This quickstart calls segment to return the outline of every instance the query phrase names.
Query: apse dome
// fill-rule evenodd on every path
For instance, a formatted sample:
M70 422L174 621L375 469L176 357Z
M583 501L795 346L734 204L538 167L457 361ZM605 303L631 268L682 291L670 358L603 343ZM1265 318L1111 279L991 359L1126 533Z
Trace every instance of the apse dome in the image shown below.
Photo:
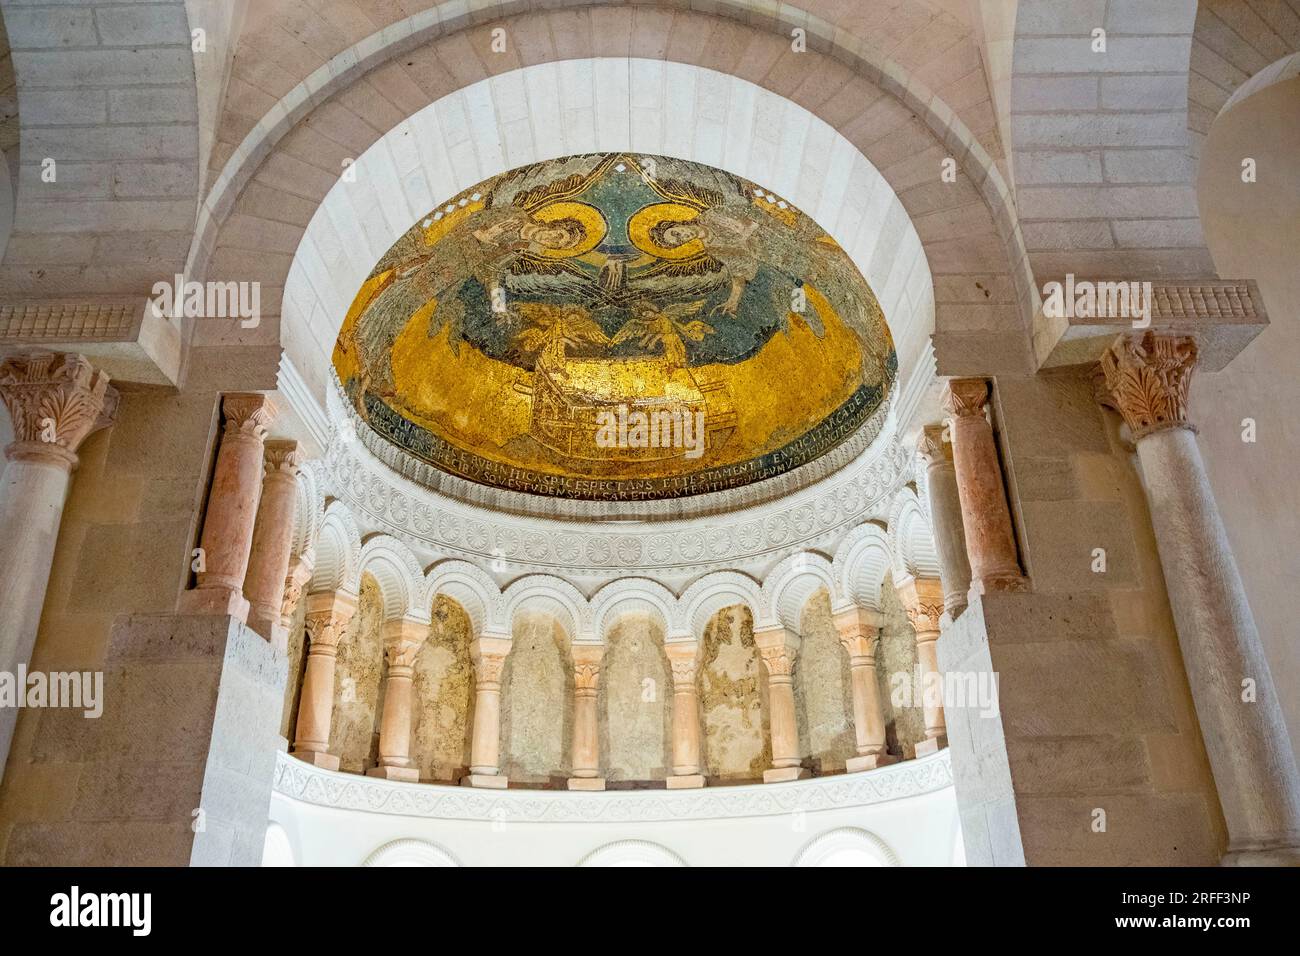
M703 164L644 154L598 152L522 166L463 190L413 225L386 253L357 293L337 338L332 363L350 410L386 446L385 461L400 457L482 486L554 498L613 501L651 501L724 491L785 474L822 458L882 416L899 364L878 299L846 253L811 218L760 184Z

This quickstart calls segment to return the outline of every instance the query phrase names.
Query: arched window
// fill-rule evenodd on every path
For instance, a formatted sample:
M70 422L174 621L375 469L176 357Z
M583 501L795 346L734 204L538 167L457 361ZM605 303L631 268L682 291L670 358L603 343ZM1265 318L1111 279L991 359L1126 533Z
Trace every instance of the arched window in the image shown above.
M866 830L855 828L842 828L824 833L808 843L796 858L793 865L800 867L881 867L902 865L898 856L882 839Z
M295 867L296 864L291 843L285 830L279 823L269 822L266 829L262 862L262 867Z
M675 853L659 845L643 841L621 841L606 845L590 853L579 862L579 867L685 867L686 863Z
M450 853L435 844L420 840L410 839L403 839L386 844L373 852L361 865L368 867L459 867L459 863Z

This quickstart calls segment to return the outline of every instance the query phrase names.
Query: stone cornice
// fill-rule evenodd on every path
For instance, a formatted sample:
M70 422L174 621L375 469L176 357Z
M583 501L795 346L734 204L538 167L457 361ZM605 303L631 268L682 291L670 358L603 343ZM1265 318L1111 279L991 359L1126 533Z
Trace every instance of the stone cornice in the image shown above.
M798 810L812 811L872 805L940 791L954 785L948 749L932 755L860 773L835 775L781 784L759 784L710 789L621 791L585 794L578 792L523 790L496 791L436 784L402 783L315 767L284 753L277 754L274 791L301 803L347 810L420 818L493 822L560 822L577 823L674 821L782 815Z

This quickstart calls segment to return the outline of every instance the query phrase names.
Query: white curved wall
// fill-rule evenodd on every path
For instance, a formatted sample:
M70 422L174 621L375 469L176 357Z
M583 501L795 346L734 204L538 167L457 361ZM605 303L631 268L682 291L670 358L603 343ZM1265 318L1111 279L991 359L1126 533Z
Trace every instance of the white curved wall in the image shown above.
M405 784L321 770L281 753L270 811L271 823L284 828L299 866L381 865L388 856L400 865L420 865L412 846L441 865L490 866L660 865L735 866L845 865L864 852L874 865L933 866L964 865L948 750L873 771L779 784L728 787L691 791L614 791L593 794L524 790L490 791L424 784ZM871 835L855 842L844 830Z

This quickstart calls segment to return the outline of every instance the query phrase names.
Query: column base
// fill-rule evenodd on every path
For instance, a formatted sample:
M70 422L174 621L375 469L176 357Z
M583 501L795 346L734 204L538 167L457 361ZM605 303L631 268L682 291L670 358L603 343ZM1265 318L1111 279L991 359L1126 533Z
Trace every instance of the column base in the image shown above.
M855 756L846 760L846 771L852 773L874 769L898 762L899 758L887 753Z
M340 764L340 757L325 752L305 751L294 751L290 755L304 762L320 768L332 771L338 771Z
M1300 846L1294 845L1276 846L1228 851L1220 862L1220 866L1231 867L1300 867Z
M1019 573L1013 574L990 575L983 578L973 580L970 589L971 594L982 596L988 593L1023 592L1029 590L1029 579Z
M245 623L251 606L248 601L239 591L223 587L201 587L183 592L177 604L178 613L196 615L223 615L233 617Z
M606 782L604 778L598 777L570 777L567 782L567 789L577 791L604 791L606 788Z
M915 747L915 755L918 757L926 756L937 752L948 747L948 743L946 735L942 735L936 738L927 738L917 743Z
M489 789L507 789L509 779L503 775L475 774L471 773L461 779L460 784L464 786Z
M411 767L401 767L383 765L366 770L367 776L405 782L419 782L419 772L417 768Z
M787 768L772 768L764 771L763 776L764 783L776 783L793 781L810 777L811 773L808 769L801 767L789 767Z
M666 782L667 790L701 788L705 786L705 777L701 774L692 774L688 775L675 775L667 777Z

